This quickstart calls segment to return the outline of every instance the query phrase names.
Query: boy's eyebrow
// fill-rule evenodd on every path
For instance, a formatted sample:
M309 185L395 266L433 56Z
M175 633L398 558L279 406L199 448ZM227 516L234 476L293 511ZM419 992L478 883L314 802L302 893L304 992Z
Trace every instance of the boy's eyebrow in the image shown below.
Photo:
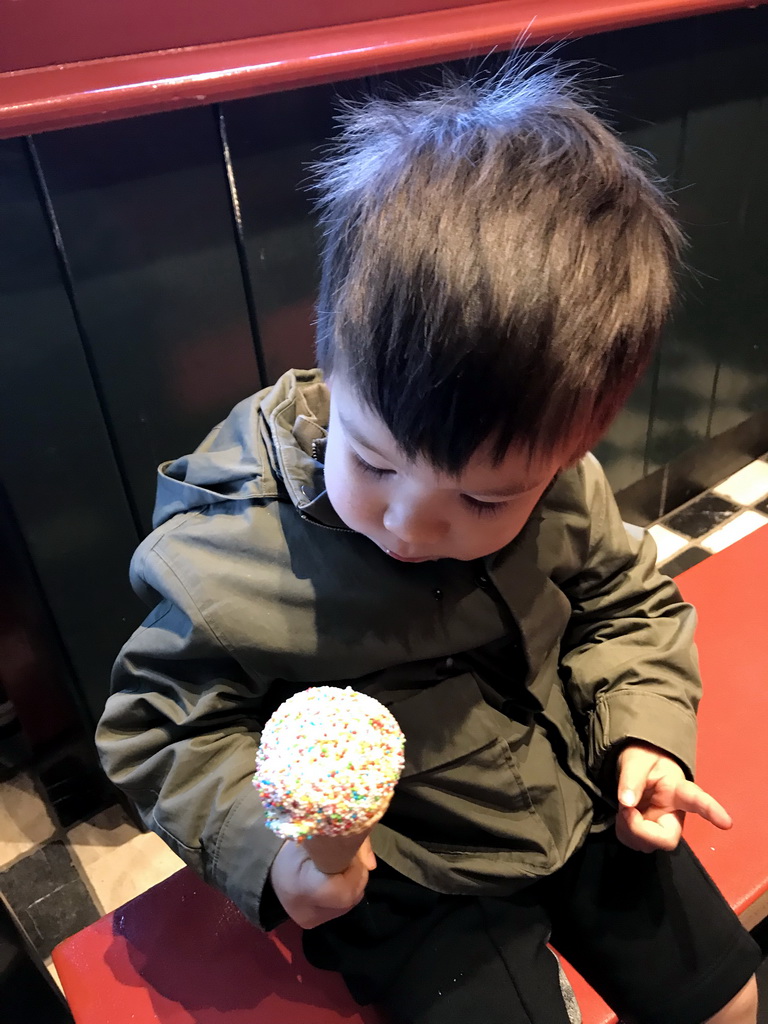
M519 496L528 492L540 486L540 482L538 481L527 486L511 487L506 488L500 491L488 490L476 490L468 491L468 494L496 499L504 499Z
M529 486L509 487L498 491L494 490L472 489L465 488L463 492L473 495L495 499L505 499L519 496L533 490L541 484L537 481ZM390 457L358 434L354 427L349 423L343 415L339 412L339 418L347 434L355 441L363 447L374 453L386 461L390 461Z
M386 461L390 461L390 456L380 450L358 434L354 427L347 421L343 415L339 411L339 418L347 434L360 445L366 448L370 451L378 455Z

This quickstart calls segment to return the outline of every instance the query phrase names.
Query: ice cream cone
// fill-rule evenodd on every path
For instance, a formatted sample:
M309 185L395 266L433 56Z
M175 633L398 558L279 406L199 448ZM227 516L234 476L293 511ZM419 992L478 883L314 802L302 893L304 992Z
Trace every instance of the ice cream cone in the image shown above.
M350 865L358 851L372 831L372 827L361 832L338 836L330 836L320 835L309 837L305 840L305 848L316 867L325 874L335 874L344 872Z
M310 687L285 701L265 724L256 757L256 770L253 781L264 805L266 825L281 838L306 844L306 851L321 872L329 874L343 873L389 805L403 766L404 736L393 714L373 697L346 687Z

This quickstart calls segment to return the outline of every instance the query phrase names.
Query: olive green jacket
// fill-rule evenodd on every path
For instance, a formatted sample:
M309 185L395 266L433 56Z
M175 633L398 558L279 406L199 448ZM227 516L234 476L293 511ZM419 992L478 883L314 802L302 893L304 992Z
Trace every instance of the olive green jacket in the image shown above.
M623 525L603 472L592 456L558 475L519 536L505 548L477 562L398 563L340 521L324 493L322 460L329 399L319 371L291 371L263 392L241 403L192 455L160 466L155 530L140 546L132 563L132 583L155 608L119 654L97 741L108 776L131 796L146 821L181 856L260 924L259 903L280 840L269 831L251 780L261 724L286 697L312 684L352 685L383 700L397 717L406 737L406 764L391 807L371 837L376 854L406 876L440 892L505 894L561 866L593 827L610 816L615 753L631 737L667 749L693 774L699 684L693 647L694 615L669 579L656 572L654 544L642 531Z

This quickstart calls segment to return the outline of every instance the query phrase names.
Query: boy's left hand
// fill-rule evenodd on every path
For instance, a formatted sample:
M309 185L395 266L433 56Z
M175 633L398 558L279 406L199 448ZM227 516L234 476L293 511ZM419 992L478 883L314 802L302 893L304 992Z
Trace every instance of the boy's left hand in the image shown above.
M616 820L616 833L621 842L633 849L644 852L660 849L669 851L675 849L680 840L685 812L697 813L717 827L726 830L732 827L732 820L723 807L711 796L694 783L687 780L680 764L658 748L642 744L628 744L620 753L618 759L618 788L619 810Z

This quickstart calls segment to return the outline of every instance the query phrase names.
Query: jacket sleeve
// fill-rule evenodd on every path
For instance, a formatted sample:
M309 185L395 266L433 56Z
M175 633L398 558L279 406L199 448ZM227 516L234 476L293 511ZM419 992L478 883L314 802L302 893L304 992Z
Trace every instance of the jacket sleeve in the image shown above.
M645 531L623 523L610 487L597 461L590 456L583 464L590 532L584 562L572 577L559 583L571 603L572 615L561 649L561 670L570 701L586 726L588 767L596 780L611 770L619 748L628 740L646 741L675 756L692 779L695 767L696 713L701 690L694 639L696 617L692 606L684 603L673 581L656 570L656 545Z
M156 549L138 549L132 573L160 599L158 605L121 651L113 671L112 690L97 730L97 743L104 767L111 780L133 800L147 826L159 834L184 861L233 900L253 923L266 929L276 924L281 911L268 882L269 869L282 841L265 826L263 807L251 782L268 680L249 678L211 630L183 586ZM268 898L259 912L263 893Z

